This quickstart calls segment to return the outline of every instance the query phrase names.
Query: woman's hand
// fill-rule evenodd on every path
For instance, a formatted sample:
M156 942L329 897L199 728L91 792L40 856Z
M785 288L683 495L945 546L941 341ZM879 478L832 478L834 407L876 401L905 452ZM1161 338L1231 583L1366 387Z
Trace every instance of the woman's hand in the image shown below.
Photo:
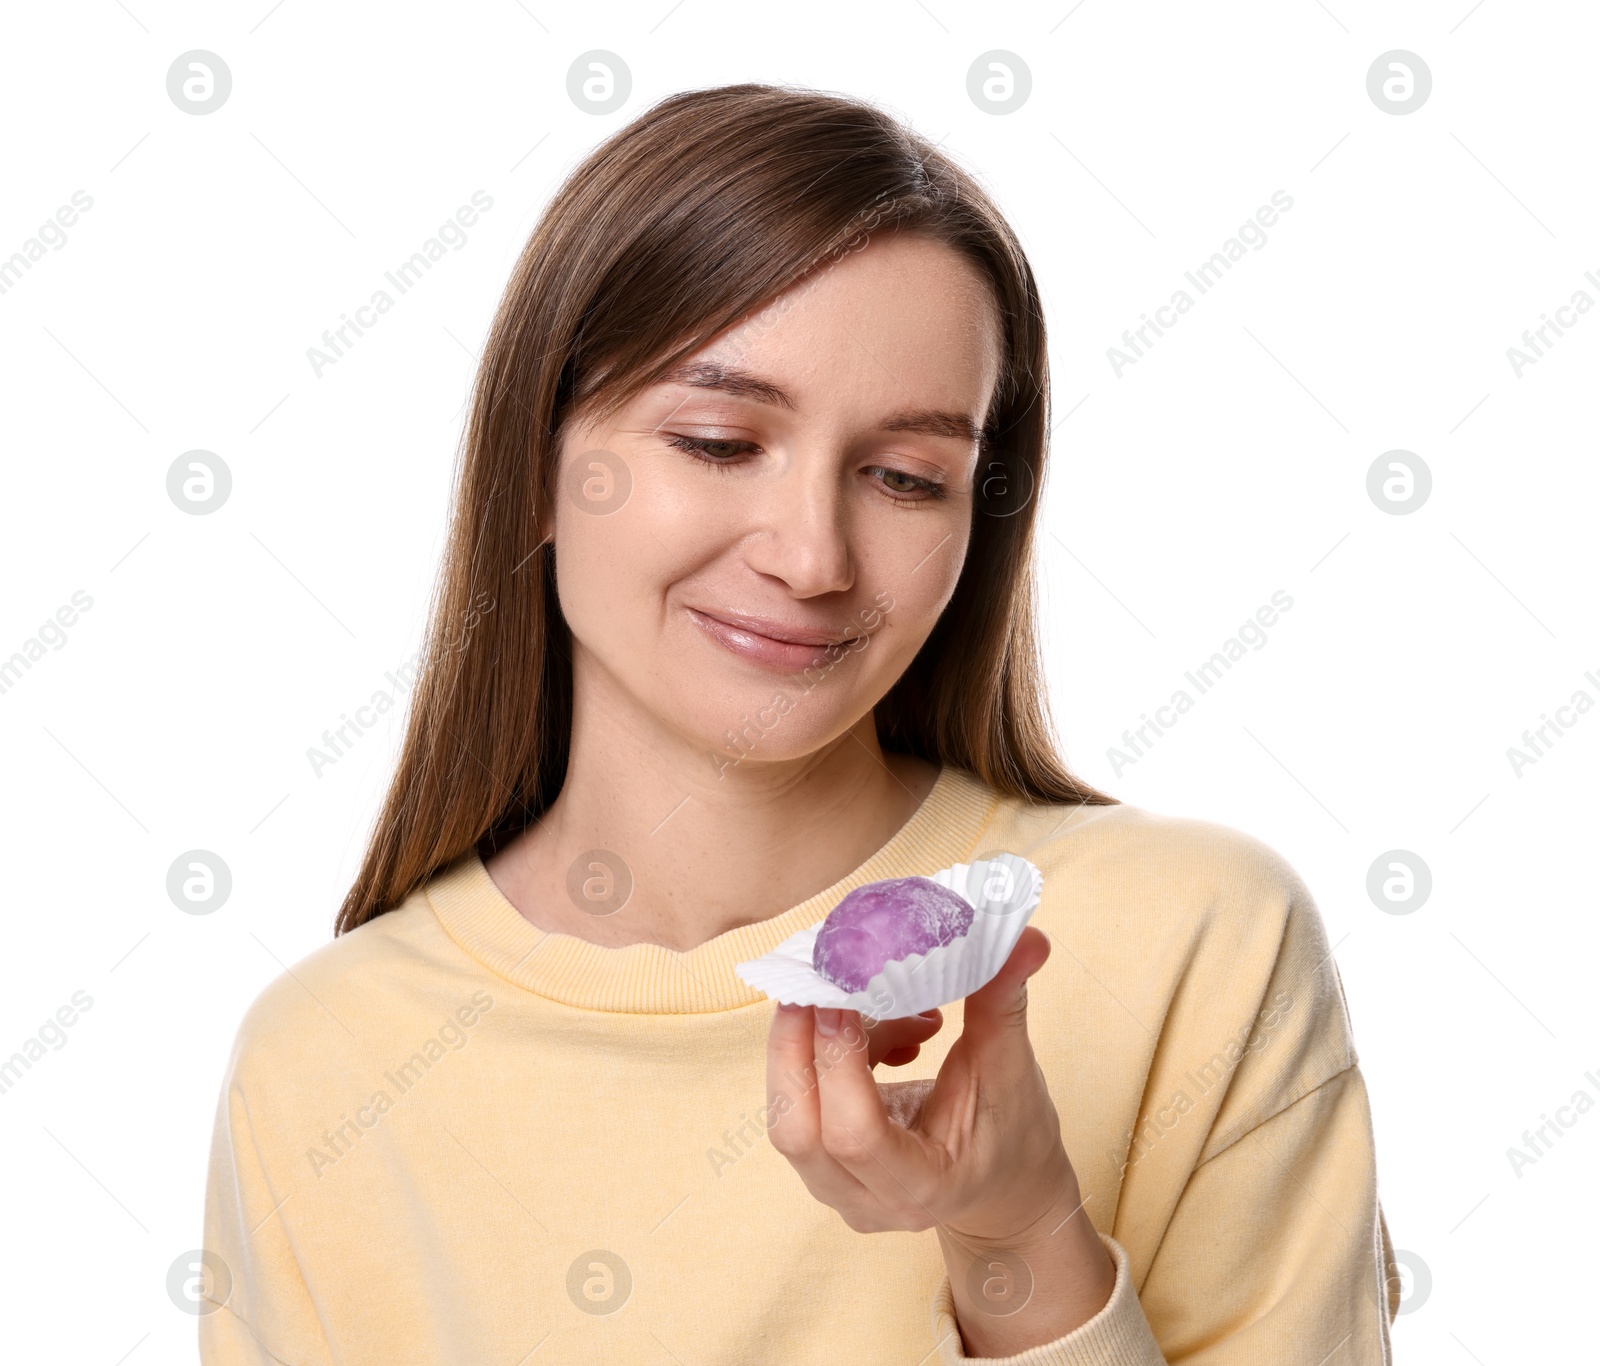
M914 1060L920 1054L920 1045L939 1031L943 1023L942 1011L935 1008L917 1015L878 1021L862 1021L867 1036L869 1069L881 1063L888 1066L902 1066Z
M1027 982L1051 951L1047 936L1030 925L997 976L965 1000L963 1028L934 1081L877 1084L870 1066L937 1032L922 1016L864 1028L857 1012L780 1006L773 1016L768 1053L769 1137L817 1198L832 1207L857 1231L938 1229L957 1313L969 1355L1005 1356L1061 1337L1094 1316L1109 1299L1116 1278L1111 1258L1082 1208L1076 1177L1062 1143L1059 1119L1031 1046L1026 1027ZM796 1095L790 1077L806 1077L807 1089ZM885 1033L891 1024L910 1033Z

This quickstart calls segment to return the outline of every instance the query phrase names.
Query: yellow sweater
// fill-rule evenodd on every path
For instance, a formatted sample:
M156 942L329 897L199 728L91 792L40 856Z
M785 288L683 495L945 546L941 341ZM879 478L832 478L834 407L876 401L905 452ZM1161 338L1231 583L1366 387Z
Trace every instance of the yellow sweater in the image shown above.
M1050 959L1029 983L1030 1032L1090 1214L1118 1265L1116 1290L1100 1315L1066 1337L1003 1360L1017 1366L1385 1364L1400 1289L1377 1196L1368 1100L1324 927L1303 883L1267 846L1227 828L1127 807L1028 807L947 766L915 816L862 867L800 905L680 953L644 943L614 950L534 928L503 898L475 854L462 859L393 911L323 947L267 986L243 1017L217 1109L204 1221L209 1268L199 1330L205 1363L557 1366L567 1363L923 1366L966 1361L935 1232L857 1233L812 1196L764 1136L765 1046L772 1005L733 970L818 920L852 887L1012 850L1041 867L1045 892L1033 920L1054 942ZM878 1070L883 1081L933 1077L963 1022L960 1002L914 1064Z

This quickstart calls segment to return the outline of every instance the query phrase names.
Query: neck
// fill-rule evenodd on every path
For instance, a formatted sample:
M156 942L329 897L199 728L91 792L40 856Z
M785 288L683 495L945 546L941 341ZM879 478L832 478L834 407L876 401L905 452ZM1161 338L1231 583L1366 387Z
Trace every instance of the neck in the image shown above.
M570 759L561 793L542 818L488 859L487 871L506 899L537 927L610 947L650 941L681 953L739 926L770 918L839 880L870 857L909 819L937 779L937 766L911 756L882 752L871 712L840 736L797 758L762 760L754 753L713 755L624 700L615 685L589 674L575 699ZM632 884L622 909L607 911L615 876ZM608 865L584 856L604 850L622 861Z

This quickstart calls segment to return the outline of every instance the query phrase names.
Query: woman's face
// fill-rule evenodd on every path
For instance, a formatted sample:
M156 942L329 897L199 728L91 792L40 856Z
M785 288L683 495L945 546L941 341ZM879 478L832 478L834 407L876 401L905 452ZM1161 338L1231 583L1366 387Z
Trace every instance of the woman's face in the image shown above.
M850 728L887 692L923 644L954 590L968 546L977 442L1001 361L998 314L985 277L959 253L929 239L902 233L843 256L697 352L665 382L649 387L610 418L565 433L554 537L560 603L574 639L574 675L580 723L639 709L707 755L707 773L810 754Z

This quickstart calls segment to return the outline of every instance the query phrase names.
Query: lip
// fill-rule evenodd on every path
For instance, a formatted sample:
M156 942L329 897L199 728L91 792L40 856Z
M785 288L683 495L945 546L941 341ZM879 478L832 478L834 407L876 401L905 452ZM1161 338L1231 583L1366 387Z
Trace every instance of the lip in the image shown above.
M861 636L822 630L739 613L721 612L714 614L688 606L687 611L692 620L712 638L731 652L753 662L785 672L801 670L822 660L831 646L848 645Z

